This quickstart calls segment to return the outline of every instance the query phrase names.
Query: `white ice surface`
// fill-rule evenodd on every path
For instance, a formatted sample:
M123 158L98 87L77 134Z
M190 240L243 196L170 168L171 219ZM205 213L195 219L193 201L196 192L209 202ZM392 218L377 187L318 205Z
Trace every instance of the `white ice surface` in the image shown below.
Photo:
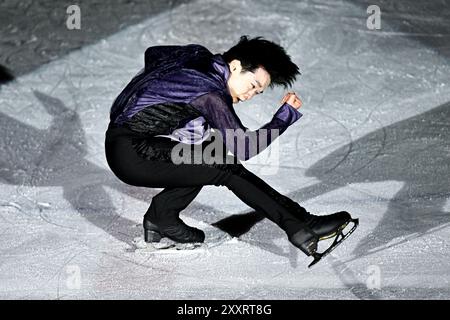
M94 44L73 52L9 83L0 88L1 117L0 244L0 298L24 299L132 299L327 299L450 298L450 212L450 128L450 105L449 60L431 47L383 22L382 30L367 30L365 7L344 1L241 1L200 0L191 2L127 28ZM284 46L303 72L293 89L304 99L303 118L285 132L279 142L279 154L266 161L256 158L245 165L279 191L298 201L311 212L320 214L346 210L360 219L360 227L345 243L314 268L307 269L310 259L289 244L283 232L265 219L239 238L208 249L166 254L133 250L132 240L141 235L141 219L157 190L124 186L108 169L104 155L104 133L108 125L109 107L122 88L143 65L143 52L150 45L201 43L215 52L222 52L235 43L241 34L261 35ZM207 241L223 233L209 225L230 215L251 212L249 208L225 188L207 186L182 214L186 222L207 230ZM270 119L284 93L280 87L235 108L243 122L251 128L256 128Z

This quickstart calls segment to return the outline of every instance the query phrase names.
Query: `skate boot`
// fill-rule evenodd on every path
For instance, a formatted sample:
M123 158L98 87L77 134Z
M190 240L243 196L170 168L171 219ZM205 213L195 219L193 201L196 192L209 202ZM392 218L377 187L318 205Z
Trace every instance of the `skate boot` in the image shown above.
M308 267L312 266L318 262L332 251L355 230L358 225L359 221L358 219L353 219L348 212L342 211L330 215L320 216L311 215L306 222L306 226L289 237L289 241L308 256L313 256L314 260ZM317 252L319 241L328 239L334 237L336 237L330 247L321 253ZM353 224L352 228L344 235L343 231L349 223Z
M150 221L151 220L144 216L144 223L143 221L144 231L144 238L146 243L153 242L159 242L162 237L166 237L176 242L183 243L197 243L204 242L205 236L203 231L193 227L187 225L178 217L170 222L158 223L154 223Z

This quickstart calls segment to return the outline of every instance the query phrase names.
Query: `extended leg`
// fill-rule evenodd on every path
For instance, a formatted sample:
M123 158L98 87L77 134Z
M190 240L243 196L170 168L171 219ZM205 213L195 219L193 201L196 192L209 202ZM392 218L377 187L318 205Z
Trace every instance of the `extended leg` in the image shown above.
M188 204L199 191L202 186L207 185L225 186L229 189L245 203L254 209L261 212L267 217L278 225L290 235L304 226L304 220L310 215L299 204L280 194L261 179L249 171L241 164L175 164L170 161L162 161L145 159L137 153L132 144L133 137L128 136L126 131L118 131L108 131L105 144L108 163L113 171L122 181L131 185L147 187L158 187L169 188L156 196L155 202L149 210L149 215L159 216L159 212L173 215L177 214L177 210ZM165 138L153 139L158 142L158 150L170 150L178 143ZM174 195L181 194L183 199L178 203L171 204ZM153 142L149 141L151 147ZM192 189L181 189L186 187Z
M167 212L175 213L189 203L188 199L195 197L197 188L207 185L225 186L245 203L254 209L262 213L286 232L290 241L308 255L316 255L317 243L321 238L325 238L342 232L341 226L348 221L349 217L336 214L327 218L323 217L313 216L296 202L281 194L248 170L241 164L175 164L169 161L161 161L142 158L133 148L130 137L120 132L116 134L107 132L106 147L106 154L109 166L120 180L128 184L145 187L168 188L161 196L161 200L157 200L154 207L150 211L158 212L158 203L170 203L170 194L180 192L184 195L184 200L172 206ZM163 228L161 235L176 234L173 238L184 239L189 238L189 233L194 231L184 224L177 224L177 226L171 225ZM167 139L160 141L162 145L162 150L168 150L177 143ZM161 208L160 212L165 212Z

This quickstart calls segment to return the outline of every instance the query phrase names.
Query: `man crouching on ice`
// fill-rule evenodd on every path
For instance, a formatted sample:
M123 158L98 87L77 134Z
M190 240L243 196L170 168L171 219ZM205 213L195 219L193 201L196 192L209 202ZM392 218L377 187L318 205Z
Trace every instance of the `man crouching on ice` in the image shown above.
M281 106L275 113L272 120L257 130L251 131L244 127L233 109L233 104L246 101L276 85L291 86L300 71L281 46L260 37L251 39L242 35L238 44L222 54L213 54L203 46L195 44L183 46L161 46L149 47L145 53L145 66L131 81L114 101L110 114L110 123L106 133L105 148L107 161L114 174L125 183L136 186L164 189L154 197L143 221L145 242L158 242L163 236L181 243L204 242L205 236L203 231L185 224L179 217L179 213L189 205L205 185L225 186L246 204L264 215L285 231L290 242L307 255L314 257L313 265L333 249L356 228L358 221L345 211L323 216L312 215L296 202L281 194L248 170L240 163L258 154L303 115L298 111L302 103L295 93L287 93L282 100ZM176 162L174 156L179 152L171 152L182 144L202 153L212 142L211 129L220 136L220 143L232 154L219 157L221 161L211 162L194 152L189 156L193 161ZM321 253L317 252L318 241L333 237L334 241L330 248ZM351 222L353 227L345 236L342 231Z

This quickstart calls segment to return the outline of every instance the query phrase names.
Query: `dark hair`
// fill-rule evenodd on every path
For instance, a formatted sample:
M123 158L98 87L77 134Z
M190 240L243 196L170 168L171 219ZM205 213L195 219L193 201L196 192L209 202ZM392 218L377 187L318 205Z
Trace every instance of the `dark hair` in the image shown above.
M300 74L298 66L292 62L290 57L286 52L284 48L273 42L266 40L261 37L257 37L250 39L245 35L240 37L239 43L234 46L227 51L223 53L224 60L229 63L235 59L240 60L243 70L253 72L259 67L263 67L269 74L271 78L270 88L272 88L276 85L282 85L286 89L291 86L296 79L296 75Z

